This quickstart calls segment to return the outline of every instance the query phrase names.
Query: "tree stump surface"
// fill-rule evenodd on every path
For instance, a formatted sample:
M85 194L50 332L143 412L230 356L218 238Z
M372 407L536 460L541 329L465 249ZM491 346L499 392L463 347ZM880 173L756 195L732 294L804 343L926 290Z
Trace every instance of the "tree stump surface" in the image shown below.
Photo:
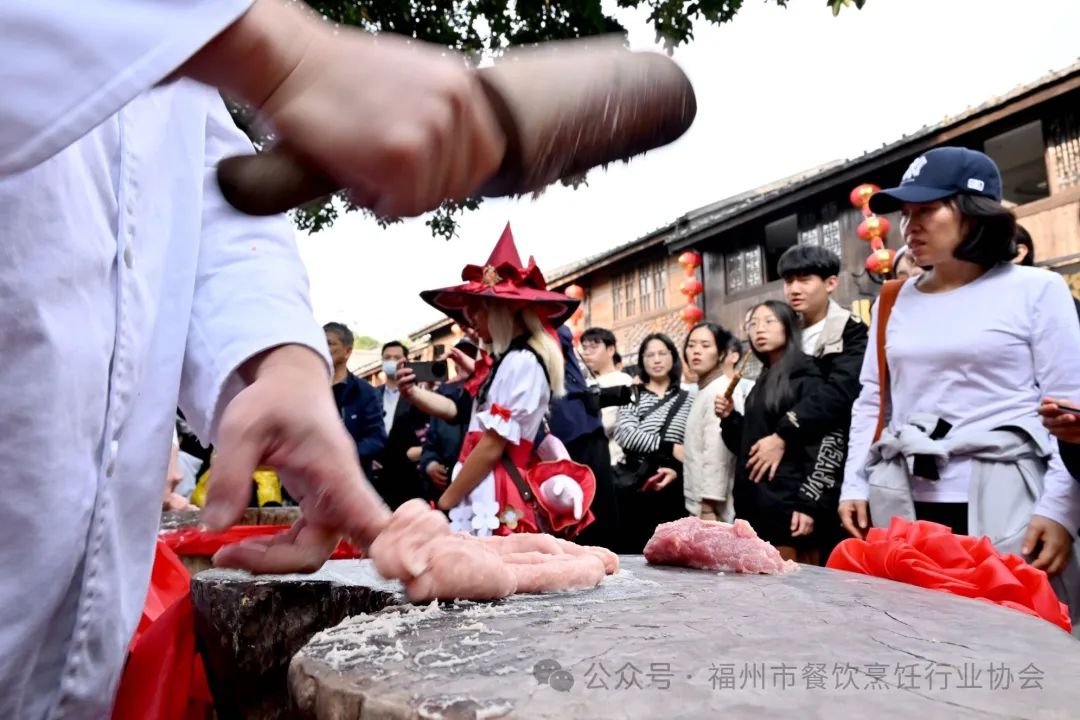
M233 594L232 604L262 602L267 665L294 651L294 645L272 638L325 622L329 626L300 648L289 668L290 701L297 716L321 720L535 718L1076 718L1080 708L1080 644L1060 628L1019 611L889 581L812 566L781 576L724 574L647 565L641 557L622 557L623 570L596 589L549 595L516 596L497 603L406 605L397 586L375 576L368 561L331 561L320 574L321 578L264 580L260 597L281 597L286 586L305 586L303 600L318 612L255 600L253 588ZM351 588L368 593L362 616L330 600ZM337 625L336 612L353 615Z
M407 602L396 586L379 578L369 563L357 561L331 561L315 575L254 576L240 571L212 569L193 576L191 588L197 636L219 719L237 718L268 720L291 717L286 675L291 657L316 633L349 617L371 613L391 604Z

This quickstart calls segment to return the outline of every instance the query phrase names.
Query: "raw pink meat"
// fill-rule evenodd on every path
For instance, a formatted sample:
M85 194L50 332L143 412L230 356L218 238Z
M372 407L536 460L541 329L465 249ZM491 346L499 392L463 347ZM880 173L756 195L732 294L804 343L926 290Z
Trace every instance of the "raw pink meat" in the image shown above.
M779 574L798 568L794 562L783 560L775 547L760 538L750 524L743 520L737 520L732 524L704 520L694 517L689 517L659 525L644 549L645 558L650 564L682 566L713 571L770 574Z

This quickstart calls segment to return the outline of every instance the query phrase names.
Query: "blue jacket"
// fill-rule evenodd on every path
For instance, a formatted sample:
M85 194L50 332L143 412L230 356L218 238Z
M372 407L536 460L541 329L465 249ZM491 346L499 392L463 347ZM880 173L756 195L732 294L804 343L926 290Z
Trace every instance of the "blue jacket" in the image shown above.
M375 388L365 381L361 380L351 373L347 373L344 381L333 385L333 392L338 409L346 428L355 441L363 470L367 476L371 477L371 462L386 448L387 438L384 425L382 404Z
M564 325L558 328L558 334L563 353L565 368L564 379L566 395L552 402L549 424L551 433L564 443L568 444L580 437L602 430L601 416L590 412L584 402L584 395L587 391L587 384L583 373L577 362L571 331Z
M426 499L437 500L442 490L434 486L426 472L427 466L432 462L437 462L445 466L448 471L452 471L460 453L469 423L469 418L460 416L463 403L457 402L467 395L459 382L441 385L436 392L458 403L459 417L452 422L433 417L429 425L419 463L419 469Z

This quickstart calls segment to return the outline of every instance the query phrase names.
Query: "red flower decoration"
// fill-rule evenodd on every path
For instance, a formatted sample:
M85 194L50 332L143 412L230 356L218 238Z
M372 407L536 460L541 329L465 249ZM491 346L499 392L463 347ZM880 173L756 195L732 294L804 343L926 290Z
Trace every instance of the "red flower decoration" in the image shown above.
M946 526L925 521L911 522L894 516L888 529L876 528L870 530L866 540L849 539L840 543L829 558L826 567L879 577L1001 605L1050 621L1068 632L1072 627L1067 606L1058 600L1044 571L1034 568L1017 555L999 553L987 537L957 536Z

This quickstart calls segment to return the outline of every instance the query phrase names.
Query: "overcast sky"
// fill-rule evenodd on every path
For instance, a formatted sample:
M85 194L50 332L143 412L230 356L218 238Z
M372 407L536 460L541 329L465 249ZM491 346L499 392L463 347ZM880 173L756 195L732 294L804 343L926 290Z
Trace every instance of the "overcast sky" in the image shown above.
M589 187L575 191L557 186L537 200L488 200L459 224L459 236L450 241L434 238L421 218L385 229L355 213L342 218L330 230L298 238L307 265L317 320L347 322L355 332L383 340L405 336L441 316L417 297L420 290L457 283L463 264L484 262L507 221L511 222L523 260L532 254L545 272L641 236L695 208L830 161L854 157L1075 62L1079 54L1080 0L869 0L863 10L846 9L835 19L822 0L790 0L787 10L761 0L749 0L733 22L721 27L698 25L696 40L673 54L694 84L699 106L695 124L680 141L629 163L589 174ZM621 11L635 50L657 47L641 12Z

